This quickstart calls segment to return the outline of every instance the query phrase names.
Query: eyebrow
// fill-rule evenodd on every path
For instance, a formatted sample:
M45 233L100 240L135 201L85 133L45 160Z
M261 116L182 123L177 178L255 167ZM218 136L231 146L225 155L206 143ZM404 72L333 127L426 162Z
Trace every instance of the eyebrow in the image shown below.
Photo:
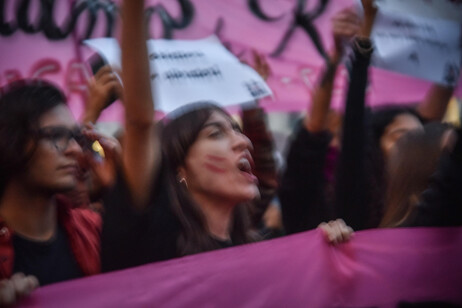
M203 125L202 129L204 129L208 127L213 126L224 129L226 128L226 125L222 122L214 121L216 122L209 122ZM240 127L235 121L231 121L231 128L234 130L236 130L242 133L242 131Z
M223 123L219 122L207 122L209 123L205 123L203 126L203 128L210 127L208 126L213 126L224 127Z
M49 125L47 126L40 127L37 129L42 130L48 130L61 129L72 130L70 131L79 130L81 127L79 125L75 125L71 127L70 127L63 125Z
M399 133L411 131L409 129L405 128L398 128L393 130L392 129L389 133L388 131L388 134L394 134Z

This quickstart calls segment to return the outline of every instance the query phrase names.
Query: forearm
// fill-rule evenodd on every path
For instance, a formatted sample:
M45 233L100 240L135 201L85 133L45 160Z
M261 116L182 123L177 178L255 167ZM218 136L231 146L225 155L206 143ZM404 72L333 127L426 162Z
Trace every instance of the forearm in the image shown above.
M243 123L243 132L252 142L254 149L252 155L254 160L255 166L253 171L257 177L259 181L260 199L253 202L252 219L254 225L258 225L269 204L276 194L278 185L277 172L277 166L274 154L275 149L272 135L268 127L266 119L266 115L263 109L258 107L244 109L242 115Z
M429 121L441 121L444 116L449 102L454 90L454 88L436 84L433 84L431 88L428 91L424 99L417 108L417 111L422 118Z
M354 53L354 58L350 78L350 83L347 96L343 127L342 150L339 161L335 194L337 211L341 217L356 230L364 228L367 218L366 203L364 190L365 190L365 103L365 96L367 83L368 69L371 53L372 52L370 42L367 40L361 43L355 40Z
M316 133L325 130L326 128L327 117L329 112L332 93L334 86L335 75L337 70L341 55L337 52L331 57L331 61L327 65L324 70L319 84L314 91L312 97L312 102L310 110L304 121L305 128L311 132Z
M263 109L258 107L243 110L243 132L251 141L254 149L252 155L254 159L255 165L254 171L258 177L262 177L267 186L277 186L276 176L277 178L277 167L274 155L275 148L272 134L268 127L266 115Z
M123 157L123 170L136 207L144 207L150 194L160 161L160 141L155 130L154 117L154 106L152 98L148 56L147 51L144 20L144 1L138 0L126 0L123 4L123 15L122 38L122 73L124 84L125 130Z
M138 0L131 0L123 2L123 21L121 46L122 52L122 65L123 69L122 73L124 84L124 96L126 103L126 108L125 113L127 130L132 127L143 126L153 126L154 107L152 98L148 55L146 45L146 39L144 19L144 1Z
M96 123L101 113L101 111L87 110L85 110L83 115L81 119L81 123L85 124L90 123Z

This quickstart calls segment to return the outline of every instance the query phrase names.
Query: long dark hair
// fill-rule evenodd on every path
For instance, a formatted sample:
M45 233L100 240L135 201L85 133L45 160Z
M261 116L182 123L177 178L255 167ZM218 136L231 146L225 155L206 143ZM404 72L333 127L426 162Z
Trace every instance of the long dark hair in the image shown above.
M191 146L196 140L204 125L213 112L219 112L229 118L229 114L219 107L211 103L204 102L189 105L173 112L171 116L166 118L162 131L162 140L163 156L167 160L169 172L167 172L171 196L171 206L178 217L182 226L182 231L178 240L179 255L186 255L211 250L218 248L216 241L212 239L208 231L205 218L200 208L192 199L185 186L179 182L177 175L177 171L184 163L186 157ZM247 243L254 241L255 237L250 230L250 220L246 204L239 204L234 208L232 229L230 230L232 243L235 245Z
M414 116L422 122L421 118L414 108L402 106L386 106L374 110L370 112L367 124L366 147L366 163L367 174L366 183L367 187L366 202L368 206L368 219L365 225L366 228L373 228L378 227L384 215L385 209L387 186L387 163L381 145L381 139L384 134L387 127L394 121L397 116L404 114L409 114Z
M389 158L388 165L388 184L384 216L379 227L396 227L402 224L410 214L419 201L422 193L427 187L429 183L431 175L436 171L438 161L443 151L442 142L442 137L444 133L449 127L442 124L434 126L427 126L425 131L412 131L407 133L397 141Z
M27 170L27 165L35 150L37 145L35 136L39 127L39 120L42 115L56 106L62 104L66 104L66 99L62 92L55 86L43 80L19 80L6 85L0 91L0 197L12 177Z

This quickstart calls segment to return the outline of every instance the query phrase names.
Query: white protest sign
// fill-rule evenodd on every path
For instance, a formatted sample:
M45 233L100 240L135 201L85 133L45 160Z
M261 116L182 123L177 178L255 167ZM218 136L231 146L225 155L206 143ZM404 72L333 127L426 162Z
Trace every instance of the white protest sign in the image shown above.
M119 44L117 40L113 38L96 38L98 39L84 40L83 43L99 53L103 57L107 64L117 69L121 69L121 52Z
M257 72L242 63L219 42L218 38L213 36L208 38L199 40L151 40L147 41L150 63L152 88L156 103L156 109L168 112L186 104L199 101L211 101L223 106L235 105L255 100L272 94L271 90ZM120 67L120 48L114 39L90 39L84 42L105 57L109 64Z
M441 84L454 86L458 81L461 64L461 24L451 20L435 19L396 12L396 6L394 10L382 9L378 11L372 33L375 49L373 56L373 65L378 67L429 80Z
M374 2L377 7L381 10L393 11L401 14L406 13L413 14L411 15L437 19L452 20L458 22L462 22L462 1L458 0L435 0L437 1L421 0L375 0Z

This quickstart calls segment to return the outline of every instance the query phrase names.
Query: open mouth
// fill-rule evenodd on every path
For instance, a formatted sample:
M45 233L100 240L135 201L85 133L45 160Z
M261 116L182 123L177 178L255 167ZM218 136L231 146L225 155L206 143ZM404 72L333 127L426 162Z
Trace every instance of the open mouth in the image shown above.
M247 158L241 158L238 162L238 169L243 172L248 173L252 173L251 169L251 165Z
M245 156L238 161L237 167L246 178L249 181L255 183L259 182L258 181L255 175L253 175L252 171L252 167L250 161Z

